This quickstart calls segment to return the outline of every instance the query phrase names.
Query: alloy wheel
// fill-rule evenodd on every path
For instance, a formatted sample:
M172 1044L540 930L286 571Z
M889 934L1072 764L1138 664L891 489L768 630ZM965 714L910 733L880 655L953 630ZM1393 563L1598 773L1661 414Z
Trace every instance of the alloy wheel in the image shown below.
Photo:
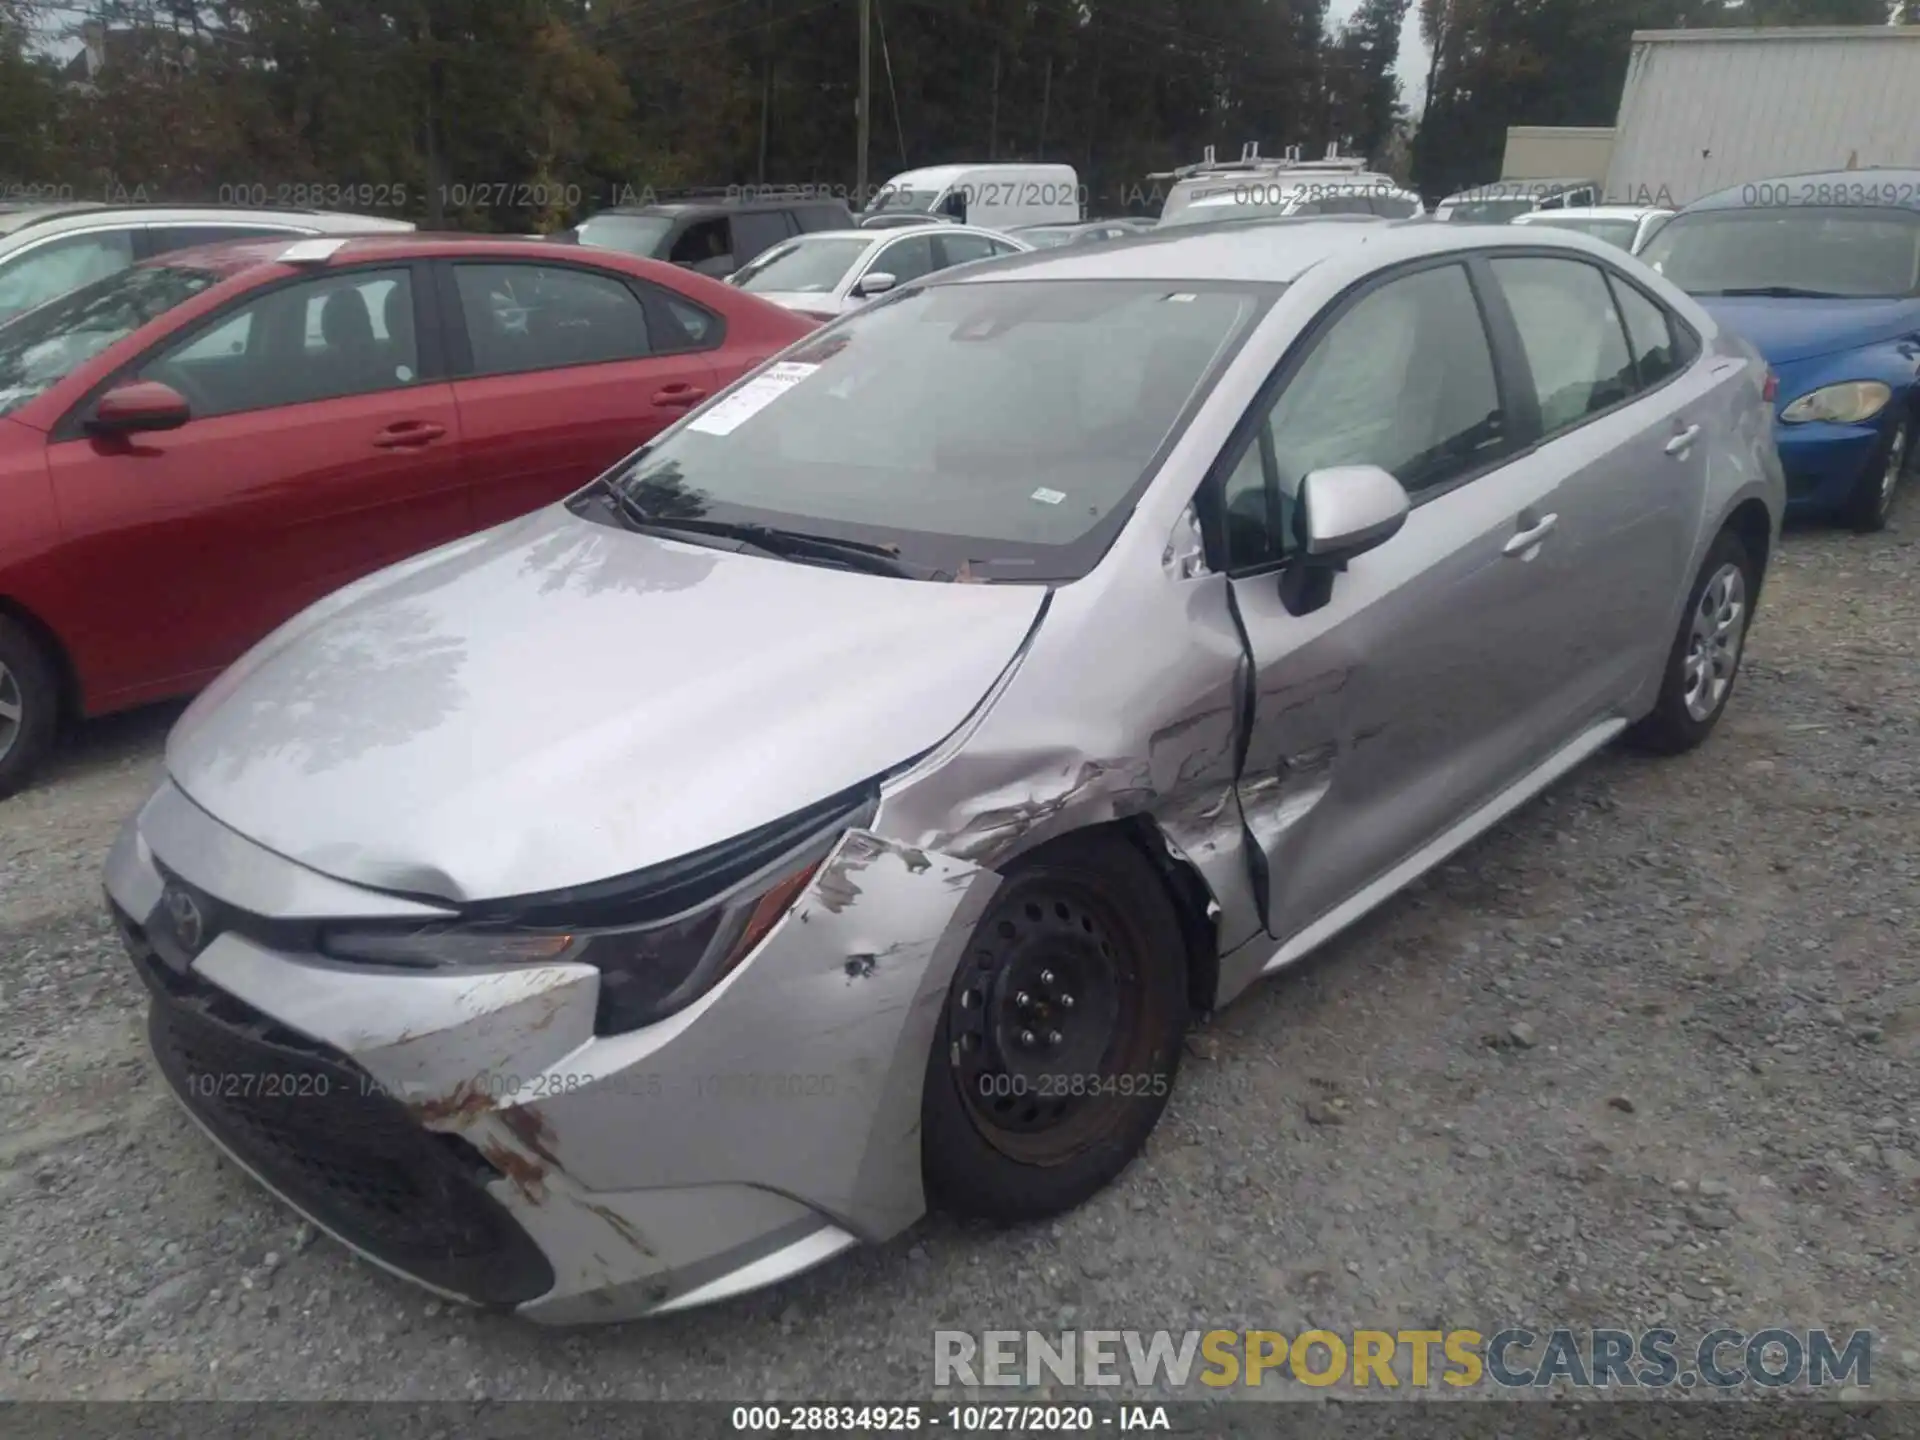
M1695 723L1704 721L1714 715L1726 698L1737 670L1748 614L1746 579L1740 567L1729 562L1720 566L1705 586L1691 619L1684 670L1686 710Z

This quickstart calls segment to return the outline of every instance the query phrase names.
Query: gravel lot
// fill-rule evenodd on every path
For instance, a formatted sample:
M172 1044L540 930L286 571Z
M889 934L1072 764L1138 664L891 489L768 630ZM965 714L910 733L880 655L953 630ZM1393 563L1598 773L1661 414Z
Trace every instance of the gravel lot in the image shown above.
M146 1066L141 993L100 910L99 869L113 832L153 783L170 710L92 725L39 787L0 806L0 1390L5 1398L685 1398L926 1397L935 1328L1498 1327L1505 1323L1874 1328L1874 1395L1919 1390L1920 960L1920 549L1898 530L1869 539L1816 530L1790 535L1776 561L1743 680L1718 735L1702 752L1664 764L1608 752L1294 973L1258 989L1193 1037L1180 1089L1145 1158L1093 1204L1055 1224L999 1234L932 1219L899 1241L715 1311L597 1331L549 1332L497 1317L452 1313L306 1233L191 1132Z

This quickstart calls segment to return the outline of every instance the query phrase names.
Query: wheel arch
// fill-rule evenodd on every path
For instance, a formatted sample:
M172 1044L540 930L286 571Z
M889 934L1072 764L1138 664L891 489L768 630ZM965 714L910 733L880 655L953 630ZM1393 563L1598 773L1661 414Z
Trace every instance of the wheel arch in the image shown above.
M60 721L64 724L72 722L83 714L83 694L73 657L54 629L33 610L13 596L0 592L0 617L13 622L38 644L53 666L59 689Z
M1737 536L1753 558L1757 568L1755 593L1763 586L1771 552L1774 530L1772 517L1763 501L1756 497L1749 497L1741 502L1728 516L1721 528Z

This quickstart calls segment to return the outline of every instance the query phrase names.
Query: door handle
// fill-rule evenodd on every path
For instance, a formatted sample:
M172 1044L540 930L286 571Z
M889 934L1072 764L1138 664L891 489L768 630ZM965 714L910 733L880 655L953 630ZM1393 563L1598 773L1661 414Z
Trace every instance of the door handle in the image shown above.
M655 406L676 408L694 405L706 397L706 390L685 383L675 383L663 387L655 392L652 397L652 402Z
M1532 526L1513 535L1503 546L1503 554L1509 557L1525 557L1550 534L1557 524L1557 514L1549 514Z
M389 449L418 447L426 445L444 436L447 432L443 426L431 422L417 421L401 421L387 427L376 436L373 443L376 447Z
M1701 425L1695 424L1687 427L1673 436L1665 445L1665 452L1670 455L1678 456L1683 454L1700 434Z

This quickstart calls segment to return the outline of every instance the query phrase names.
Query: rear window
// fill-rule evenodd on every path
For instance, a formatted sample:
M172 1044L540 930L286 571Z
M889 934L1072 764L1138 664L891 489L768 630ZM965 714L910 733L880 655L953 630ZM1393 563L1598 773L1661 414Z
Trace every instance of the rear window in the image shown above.
M11 414L65 379L88 361L168 311L218 283L222 277L215 271L193 267L164 265L129 268L65 295L0 325L0 415Z

